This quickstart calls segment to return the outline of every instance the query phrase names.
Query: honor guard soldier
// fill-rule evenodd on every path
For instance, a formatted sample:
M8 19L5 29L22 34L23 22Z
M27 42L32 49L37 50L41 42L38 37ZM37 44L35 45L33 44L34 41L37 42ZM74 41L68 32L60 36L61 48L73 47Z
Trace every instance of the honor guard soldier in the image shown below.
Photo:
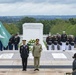
M70 46L70 50L73 50L74 48L74 36L72 35L70 35L69 42Z
M57 50L57 40L56 35L53 35L52 39L53 47L54 50Z
M20 38L17 33L14 38L14 42L15 50L18 50L18 45L20 41Z
M62 45L61 40L61 36L58 32L56 38L57 36L57 44L58 42L57 46L58 50L62 50Z
M9 50L13 50L14 39L14 35L12 34L11 38L9 40L8 46Z
M67 40L66 45L66 50L69 50L69 42Z
M21 71L26 71L27 67L27 62L29 54L29 47L30 46L26 45L26 40L22 40L23 44L23 45L20 46L20 53L22 60L22 64L23 70Z
M61 35L62 47L63 51L67 50L66 49L66 46L67 36L64 30L62 35Z
M52 50L52 40L51 36L48 36L46 39L48 50Z
M57 50L57 41L54 41L54 50Z
M42 45L40 44L39 43L39 39L36 39L36 43L34 44L32 53L34 58L34 67L35 67L34 71L37 71L35 70L39 71L38 67L39 68L41 53L42 49Z

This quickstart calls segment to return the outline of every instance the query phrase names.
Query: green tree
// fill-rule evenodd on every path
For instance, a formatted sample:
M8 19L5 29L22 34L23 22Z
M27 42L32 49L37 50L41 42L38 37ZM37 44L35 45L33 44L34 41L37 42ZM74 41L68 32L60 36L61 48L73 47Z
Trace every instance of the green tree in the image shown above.
M17 24L17 25L19 28L21 35L22 33L22 25L25 23L36 23L36 19L28 17L24 17L24 18L20 20Z
M15 33L19 32L19 28L14 24L10 23L11 24L5 23L4 24L5 28L7 29L10 34L17 34Z

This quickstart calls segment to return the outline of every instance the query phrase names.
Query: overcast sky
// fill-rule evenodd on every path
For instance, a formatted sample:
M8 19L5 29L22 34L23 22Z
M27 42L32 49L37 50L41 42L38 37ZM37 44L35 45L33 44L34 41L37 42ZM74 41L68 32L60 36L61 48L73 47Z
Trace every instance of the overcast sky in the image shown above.
M0 0L0 16L19 16L22 15L20 16L25 15L76 15L76 0Z

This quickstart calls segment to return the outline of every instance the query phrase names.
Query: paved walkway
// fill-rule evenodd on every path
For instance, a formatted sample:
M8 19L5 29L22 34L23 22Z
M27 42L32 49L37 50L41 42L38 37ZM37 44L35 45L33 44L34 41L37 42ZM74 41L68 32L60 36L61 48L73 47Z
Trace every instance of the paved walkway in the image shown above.
M69 69L65 69L67 70L63 69L63 70L61 69L62 70L59 69L40 69L40 71L33 71L33 69L27 69L27 71L23 71L20 69L0 69L0 75L65 75L66 72L73 72Z
M73 60L72 57L75 52L76 54L76 51L75 50L69 51L68 50L64 51L58 51L56 50L52 51L54 50L50 51L43 51L41 56L40 63L41 67L40 65L40 70L41 71L37 72L32 71L34 70L33 63L33 58L31 52L28 60L28 67L27 72L22 72L21 60L20 56L19 51L14 51L16 50L12 51L6 50L8 51L4 51L0 52L0 75L14 75L12 74L17 75L26 75L24 74L29 75L43 75L41 74L46 75L63 75L67 72L72 72L72 64Z

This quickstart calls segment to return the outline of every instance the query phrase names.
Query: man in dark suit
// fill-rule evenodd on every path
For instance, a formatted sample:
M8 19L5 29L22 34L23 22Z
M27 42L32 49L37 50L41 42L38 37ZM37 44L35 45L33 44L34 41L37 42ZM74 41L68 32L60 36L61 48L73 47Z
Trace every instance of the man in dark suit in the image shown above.
M23 45L20 46L20 54L22 59L22 63L23 71L26 71L27 65L27 61L29 54L29 46L26 45L26 40L22 40L23 44Z
M14 42L15 50L18 50L18 45L20 41L20 38L17 33L14 38Z

